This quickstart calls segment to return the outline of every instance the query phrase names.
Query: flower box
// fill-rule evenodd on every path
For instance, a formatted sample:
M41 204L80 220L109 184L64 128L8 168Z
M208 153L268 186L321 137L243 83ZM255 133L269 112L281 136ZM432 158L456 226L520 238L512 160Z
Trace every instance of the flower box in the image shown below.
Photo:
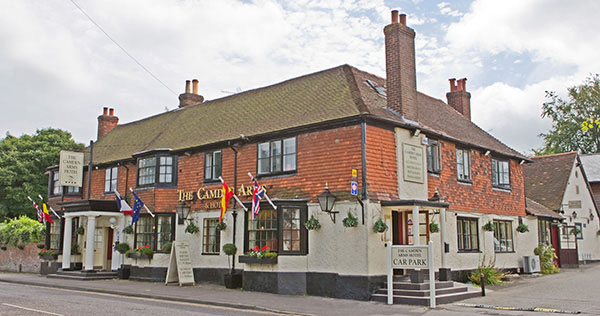
M254 264L277 264L277 258L279 257L265 258L259 258L251 256L239 256L239 263Z
M150 259L150 261L153 257L153 254L140 254L133 252L132 253L128 253L127 256L128 258L139 259Z
M58 255L46 254L42 255L40 257L42 260L51 261L57 260Z

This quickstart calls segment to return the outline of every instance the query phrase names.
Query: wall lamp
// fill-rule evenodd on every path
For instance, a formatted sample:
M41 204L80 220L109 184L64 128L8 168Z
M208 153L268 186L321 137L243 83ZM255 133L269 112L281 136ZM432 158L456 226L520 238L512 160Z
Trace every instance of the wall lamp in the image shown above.
M491 153L490 149L489 151L488 149L484 154L484 156L489 156Z
M176 211L178 215L178 224L180 225L184 224L184 220L189 216L190 208L184 201L181 201L176 207Z
M331 193L328 188L328 184L326 182L325 186L324 191L319 195L317 197L320 207L323 212L325 212L329 213L331 220L332 218L333 223L335 223L335 214L340 212L336 212L332 211L335 203L336 201L336 196Z
M573 211L571 215L573 219L574 218L577 218L577 214L576 211Z
M417 137L420 135L421 131L420 129L416 129L412 132L412 136Z

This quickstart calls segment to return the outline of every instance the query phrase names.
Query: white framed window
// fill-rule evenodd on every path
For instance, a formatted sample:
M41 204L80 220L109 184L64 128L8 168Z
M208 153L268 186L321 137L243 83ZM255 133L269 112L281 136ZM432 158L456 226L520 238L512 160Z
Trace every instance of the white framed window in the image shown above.
M118 167L113 167L105 169L105 187L104 191L107 192L114 192L117 188L118 171Z
M470 150L457 148L456 152L457 162L457 177L459 181L470 182L472 181L471 174L471 167Z

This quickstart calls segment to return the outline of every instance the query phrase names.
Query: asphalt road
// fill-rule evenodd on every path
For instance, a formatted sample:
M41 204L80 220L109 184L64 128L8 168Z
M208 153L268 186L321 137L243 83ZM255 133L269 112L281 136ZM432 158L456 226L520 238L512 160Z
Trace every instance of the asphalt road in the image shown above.
M0 283L0 315L22 316L29 315L84 315L88 316L103 315L166 315L170 316L179 315L281 315L284 314L265 311L252 311L226 307L222 307L180 302L172 302L154 299L126 297L109 294L105 294L41 287L36 286Z

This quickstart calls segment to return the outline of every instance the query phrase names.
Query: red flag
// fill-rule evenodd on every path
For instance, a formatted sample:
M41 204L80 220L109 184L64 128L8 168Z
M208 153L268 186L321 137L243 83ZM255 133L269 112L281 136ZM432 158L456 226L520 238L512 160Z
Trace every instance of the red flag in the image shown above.
M223 181L222 195L221 208L221 214L219 220L219 222L221 222L227 210L229 201L235 194L233 190Z

